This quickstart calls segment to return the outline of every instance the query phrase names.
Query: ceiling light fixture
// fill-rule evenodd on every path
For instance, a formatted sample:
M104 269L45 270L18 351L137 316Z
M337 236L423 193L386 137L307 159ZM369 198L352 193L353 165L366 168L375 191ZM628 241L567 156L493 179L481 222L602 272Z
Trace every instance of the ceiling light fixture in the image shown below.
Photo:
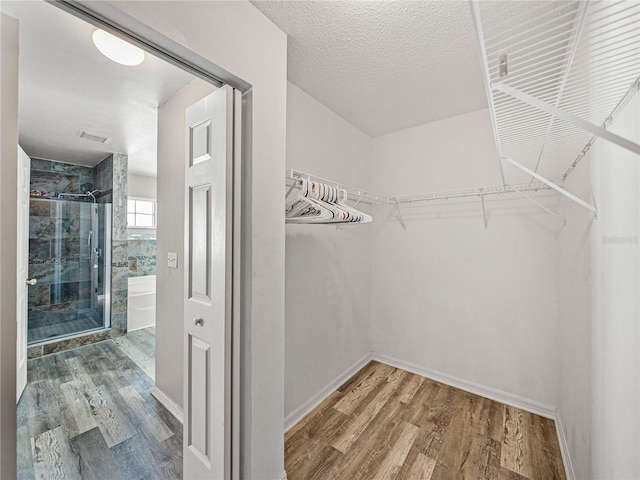
M143 50L103 30L99 29L92 34L93 41L98 50L109 59L117 63L128 66L133 66L141 64L145 58L145 54Z

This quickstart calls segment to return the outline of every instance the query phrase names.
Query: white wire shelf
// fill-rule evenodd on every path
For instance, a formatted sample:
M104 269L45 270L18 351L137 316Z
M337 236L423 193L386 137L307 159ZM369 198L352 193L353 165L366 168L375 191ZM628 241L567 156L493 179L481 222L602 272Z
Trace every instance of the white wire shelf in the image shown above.
M522 8L521 2L478 2L471 0L471 7L481 58L499 158L512 158L533 172L542 172L551 177L562 175L563 182L585 155L597 138L606 138L637 152L639 145L615 137L606 131L615 117L640 87L640 4L637 0L562 2L527 2L528 8ZM595 128L588 132L589 123Z

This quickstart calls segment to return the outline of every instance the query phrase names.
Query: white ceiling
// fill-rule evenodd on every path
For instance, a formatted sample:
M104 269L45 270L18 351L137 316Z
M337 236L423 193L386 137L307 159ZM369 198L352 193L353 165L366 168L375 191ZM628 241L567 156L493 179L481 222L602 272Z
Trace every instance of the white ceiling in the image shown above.
M13 2L2 0L0 10L20 20L20 58L19 107L20 143L29 156L93 166L111 153L129 154L129 172L155 177L156 169L157 107L190 82L193 76L148 54L141 66L127 67L114 63L98 52L91 39L94 27L45 2ZM83 130L88 133L111 138L108 143L101 144L78 137Z
M288 76L290 81L371 136L375 136L481 109L487 105L482 81L479 58L468 3L463 1L261 1L252 0L253 4L289 35L288 46Z

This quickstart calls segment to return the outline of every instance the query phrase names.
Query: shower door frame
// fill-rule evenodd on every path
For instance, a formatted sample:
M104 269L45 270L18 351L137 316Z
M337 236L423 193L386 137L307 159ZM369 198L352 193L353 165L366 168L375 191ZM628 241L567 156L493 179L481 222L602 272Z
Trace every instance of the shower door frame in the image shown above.
M77 282L80 286L89 277L91 291L89 297L85 298L78 296L74 299L68 299L47 305L52 308L56 305L76 302L77 316L75 320L79 320L81 315L88 312L84 309L80 309L79 303L85 300L90 300L89 312L100 314L101 325L41 338L29 341L31 324L29 310L27 314L27 329L26 348L53 343L109 329L111 324L110 314L111 310L110 300L111 294L111 233L112 204L81 201L82 194L59 194L58 198L44 197L30 197L29 201L47 202L52 210L55 208L57 220L71 218L62 216L64 209L74 205L78 208L77 219L80 223L78 237L77 263L80 267L78 277L70 282L63 280L66 266L62 261L66 256L62 254L62 243L67 238L55 235L50 239L52 243L55 237L55 254L51 254L48 258L53 266L53 280L37 286L45 285L60 292L64 284ZM85 278L82 273L82 235L82 221L88 221L87 225L89 231L86 246L88 250L88 260L86 268L90 271ZM100 308L97 298L98 279L101 272L103 279L103 304ZM100 209L103 210L103 227L104 237L101 245L99 237L100 222ZM35 273L29 268L29 276L37 278ZM102 255L103 268L99 269L99 259ZM86 214L85 206L89 207L89 219ZM28 241L24 247L29 251L30 245ZM45 305L36 304L34 308L45 307Z

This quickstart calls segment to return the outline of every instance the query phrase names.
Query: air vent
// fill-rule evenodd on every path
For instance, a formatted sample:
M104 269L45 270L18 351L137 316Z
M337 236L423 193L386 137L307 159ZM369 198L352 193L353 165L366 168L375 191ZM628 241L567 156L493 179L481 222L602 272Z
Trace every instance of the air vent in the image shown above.
M105 137L88 133L84 131L82 131L79 136L87 140L99 143L107 143L110 139L109 137Z

